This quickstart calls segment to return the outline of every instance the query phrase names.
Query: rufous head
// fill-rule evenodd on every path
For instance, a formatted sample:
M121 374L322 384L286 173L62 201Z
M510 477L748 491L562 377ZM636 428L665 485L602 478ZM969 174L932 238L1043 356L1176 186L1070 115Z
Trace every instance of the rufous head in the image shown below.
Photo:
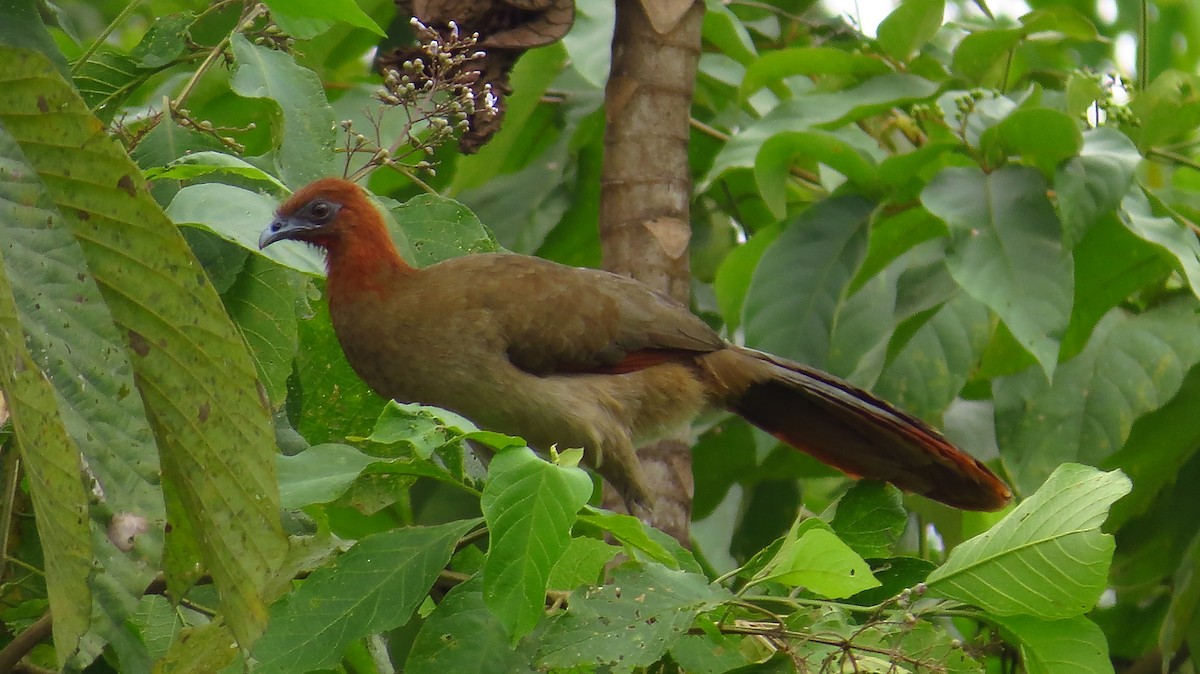
M340 178L324 178L311 183L298 191L280 206L273 220L260 236L259 243L260 249L278 241L287 239L301 241L332 251L339 247L342 241L359 229L381 225L378 213L366 198L362 189L358 185Z

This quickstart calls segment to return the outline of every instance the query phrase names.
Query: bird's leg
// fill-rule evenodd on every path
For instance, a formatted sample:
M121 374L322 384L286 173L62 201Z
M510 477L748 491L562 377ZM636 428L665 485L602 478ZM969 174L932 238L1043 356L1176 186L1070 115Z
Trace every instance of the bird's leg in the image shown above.
M592 452L589 459L598 471L619 495L629 513L645 523L650 524L656 498L646 480L644 472L631 440L626 435L618 439L611 439L603 452Z

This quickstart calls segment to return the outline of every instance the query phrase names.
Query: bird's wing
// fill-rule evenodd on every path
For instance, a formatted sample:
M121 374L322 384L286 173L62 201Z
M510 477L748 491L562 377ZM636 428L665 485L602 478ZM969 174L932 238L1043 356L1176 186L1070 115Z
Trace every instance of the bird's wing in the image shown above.
M502 254L476 257L474 274L483 281L484 302L498 307L492 313L505 335L509 360L519 367L535 374L600 372L607 373L629 372L670 360L677 360L720 349L726 344L711 328L682 305L636 281L604 271L568 267L536 258Z

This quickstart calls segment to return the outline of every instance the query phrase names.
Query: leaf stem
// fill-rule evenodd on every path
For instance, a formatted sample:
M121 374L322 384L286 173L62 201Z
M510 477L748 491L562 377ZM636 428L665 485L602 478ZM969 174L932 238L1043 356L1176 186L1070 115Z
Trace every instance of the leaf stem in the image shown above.
M118 25L124 22L140 2L140 0L131 0L113 20L89 46L85 51L74 63L71 68L71 74L76 75L108 37L116 29Z

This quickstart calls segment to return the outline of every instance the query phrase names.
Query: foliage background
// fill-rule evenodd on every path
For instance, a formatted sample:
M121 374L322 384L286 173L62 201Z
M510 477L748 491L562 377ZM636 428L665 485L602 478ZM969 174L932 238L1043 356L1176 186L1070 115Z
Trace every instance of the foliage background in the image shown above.
M705 419L695 450L694 556L634 522L585 507L589 487L568 459L553 465L433 410L386 408L344 366L320 299L320 260L301 248L252 249L278 198L316 177L341 171L339 119L368 134L377 81L366 64L381 34L405 34L391 2L269 3L277 33L239 3L138 2L42 3L0 3L0 158L3 177L0 379L12 416L4 435L3 619L22 666L129 671L215 671L248 655L260 670L457 670L680 668L685 671L984 671L1195 671L1200 634L1200 497L1190 486L1200 475L1200 355L1197 127L1197 8L1182 3L1034 2L1030 15L987 19L977 6L908 0L868 39L806 1L707 3L691 140L693 308L733 339L843 375L943 428L954 441L1004 471L1024 503L1006 517L955 512L872 484L856 486L732 418ZM391 214L401 251L417 264L495 247L598 267L597 208L612 5L586 0L567 39L521 57L503 131L476 156L436 149L435 197L396 171L375 171L368 184ZM1140 49L1135 70L1118 79L1112 45L1131 36ZM461 447L463 434L504 450L485 472ZM49 628L54 645L22 644ZM383 122L384 139L399 132L395 113ZM604 569L619 550L634 561Z

